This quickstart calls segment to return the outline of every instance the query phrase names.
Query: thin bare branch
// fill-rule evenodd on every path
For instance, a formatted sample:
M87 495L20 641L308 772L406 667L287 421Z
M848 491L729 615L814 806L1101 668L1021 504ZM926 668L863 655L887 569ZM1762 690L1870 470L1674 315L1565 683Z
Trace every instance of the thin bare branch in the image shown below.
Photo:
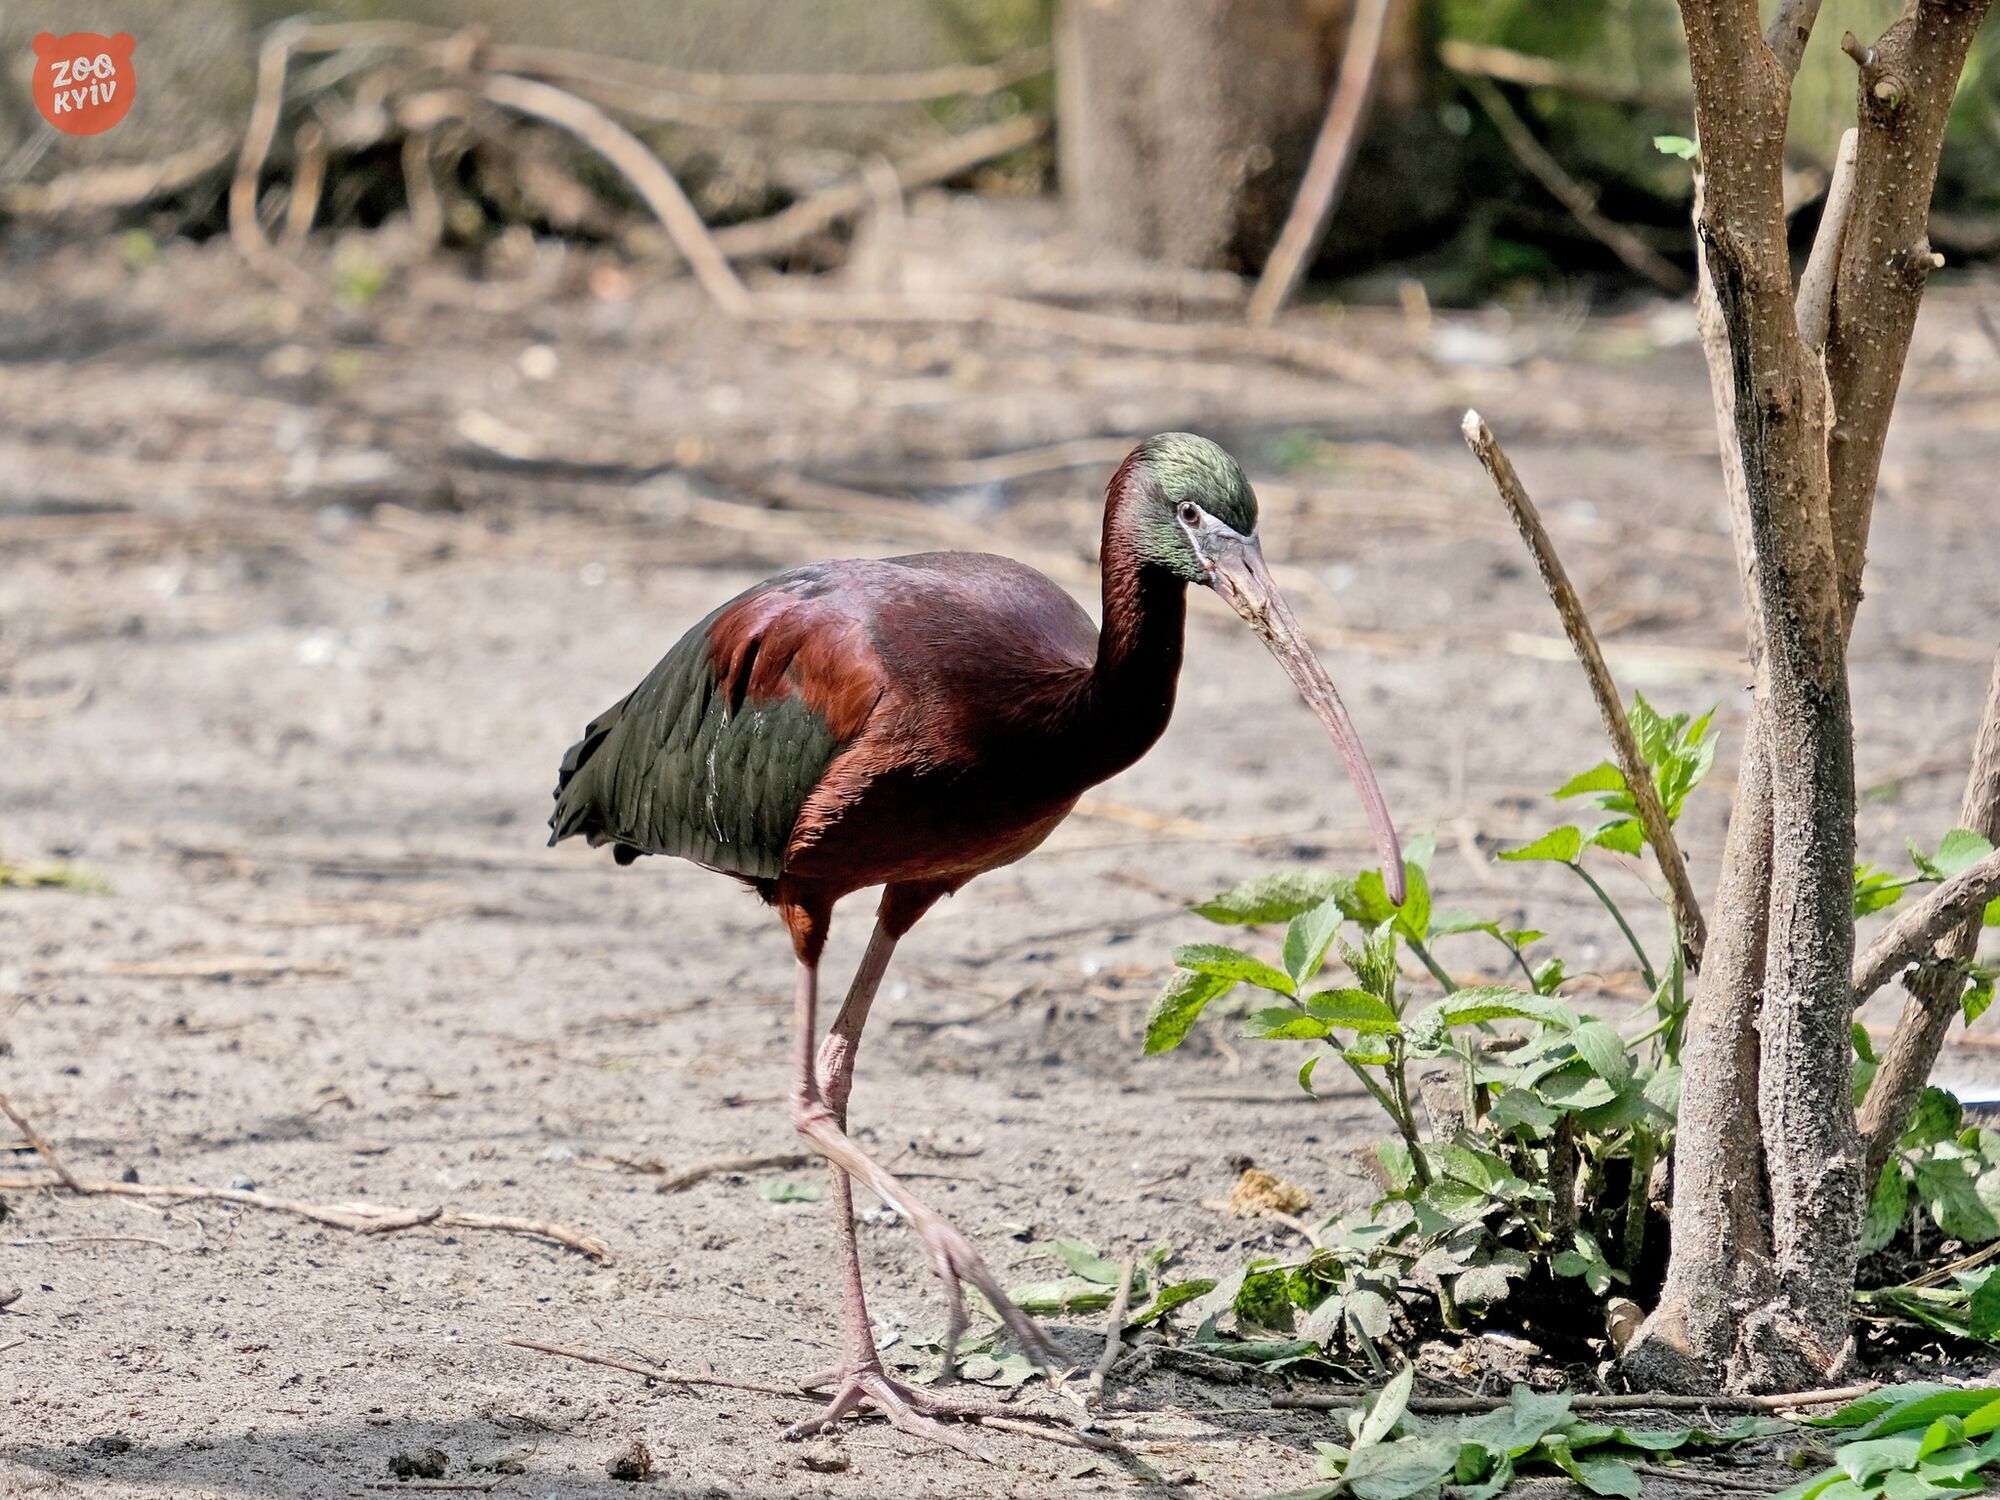
M992 64L954 65L927 70L865 74L731 74L684 71L578 51L534 46L494 45L485 50L485 60L498 70L531 74L581 86L610 82L713 103L775 105L883 105L995 93L1050 71L1051 55L1046 47L1029 48Z
M406 1210L373 1204L322 1205L277 1197L249 1189L86 1180L75 1176L50 1145L4 1096L0 1096L0 1108L51 1169L54 1178L0 1177L0 1189L25 1190L59 1187L80 1195L220 1202L286 1213L332 1227L363 1234L378 1234L427 1225L497 1231L551 1240L601 1263L611 1259L606 1244L555 1222L451 1211L438 1206Z
M820 1398L801 1388L786 1388L736 1380L710 1374L676 1371L648 1363L627 1360L525 1338L508 1338L503 1341L506 1345L640 1375L648 1379L675 1384L719 1387L766 1395L817 1402Z
M1920 968L1908 981L1909 996L1864 1102L1860 1125L1868 1155L1871 1182L1905 1129L1928 1080L1965 986L1958 966L1975 954L1979 924L1967 921L1948 934L1932 951L1937 963ZM1971 768L1961 806L1959 825L2000 843L2000 654L1996 654L1984 712L1976 735Z
M1584 229L1613 252L1629 268L1670 292L1685 292L1691 283L1687 274L1629 230L1599 212L1594 194L1573 178L1539 142L1496 85L1482 75L1463 74L1462 83L1489 116L1511 153L1571 214Z
M0 1109L20 1132L24 1139L46 1163L65 1187L80 1192L84 1190L82 1185L44 1137L40 1135L27 1119L14 1108L4 1095L0 1095Z
M718 249L729 260L755 259L789 250L838 221L867 210L873 198L865 179L838 184L807 196L775 214L717 230L713 236ZM902 192L954 178L985 162L1032 144L1047 133L1050 118L1042 114L1025 114L991 125L980 127L928 151L892 165Z
M1855 166L1859 145L1859 130L1849 128L1841 138L1820 221L1807 264L1800 277L1796 297L1799 334L1809 350L1818 351L1825 347L1842 242L1853 210Z
M493 102L554 125L576 136L624 175L665 228L713 301L727 314L740 318L750 315L752 297L716 245L712 234L676 180L646 145L594 104L550 84L500 73L485 80L481 93Z
M1714 1394L1682 1395L1643 1392L1576 1395L1570 1402L1572 1410L1606 1412L1658 1410L1665 1411L1776 1412L1811 1406L1845 1404L1878 1388L1873 1382L1789 1393L1745 1396ZM1493 1411L1508 1406L1507 1396L1415 1396L1409 1400L1409 1410L1430 1414L1460 1414ZM1273 1409L1338 1410L1358 1406L1369 1392L1359 1386L1350 1392L1319 1392L1281 1393L1273 1398Z
M1797 74L1823 0L1780 0L1777 9L1766 35L1766 41L1789 76Z
M1706 926L1671 825L1581 601L1532 502L1496 438L1477 412L1467 411L1462 426L1465 439L1490 476L1537 565L1548 592L1586 674L1647 839L1653 849L1668 887L1669 900L1690 969L1699 970L1707 936Z
M1326 114L1294 203L1250 300L1246 316L1251 326L1269 326L1289 299L1328 226L1364 119L1385 35L1391 0L1360 0L1353 9L1342 60Z
M1136 1272L1136 1259L1128 1258L1124 1263L1119 1284L1105 1323L1105 1346L1088 1379L1087 1388L1092 1399L1101 1397L1104 1385L1122 1350L1122 1335Z
M1923 898L1904 909L1855 961L1853 974L1854 1002L1857 1006L1908 965L1918 960L1936 941L1971 918L2000 893L2000 850L1995 851L1938 885Z

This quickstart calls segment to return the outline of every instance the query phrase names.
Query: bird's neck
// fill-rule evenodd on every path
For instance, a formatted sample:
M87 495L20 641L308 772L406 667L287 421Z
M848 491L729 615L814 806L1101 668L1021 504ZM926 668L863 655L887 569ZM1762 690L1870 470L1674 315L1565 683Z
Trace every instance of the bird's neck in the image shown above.
M1160 737L1170 719L1183 652L1186 585L1179 578L1144 563L1123 507L1115 501L1107 509L1102 548L1102 622L1091 687L1092 737L1105 763L1103 774L1110 775L1136 761Z

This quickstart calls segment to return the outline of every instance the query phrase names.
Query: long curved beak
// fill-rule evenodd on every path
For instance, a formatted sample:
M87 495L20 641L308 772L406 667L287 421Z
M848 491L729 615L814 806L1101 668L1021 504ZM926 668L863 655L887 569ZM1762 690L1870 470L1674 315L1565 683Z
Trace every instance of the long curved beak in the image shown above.
M1400 907L1406 895L1404 867L1399 842L1380 788L1358 736L1328 674L1308 646L1296 620L1270 574L1255 536L1244 538L1220 528L1226 535L1209 537L1209 583L1266 643L1331 737L1360 796L1381 856L1383 877L1390 900Z

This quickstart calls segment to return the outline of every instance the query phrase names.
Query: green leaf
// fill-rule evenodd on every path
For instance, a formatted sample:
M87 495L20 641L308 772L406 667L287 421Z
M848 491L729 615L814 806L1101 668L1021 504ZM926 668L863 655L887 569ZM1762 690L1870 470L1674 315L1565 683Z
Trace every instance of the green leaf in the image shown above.
M1219 944L1192 944L1175 948L1172 958L1179 968L1235 982L1247 982L1287 995L1295 994L1294 983L1288 974L1238 949Z
M1288 927L1283 947L1283 962L1296 987L1301 987L1312 979L1322 966L1325 955L1346 915L1339 901L1331 898L1293 918Z
M1081 1240L1072 1238L1058 1238L1047 1243L1044 1252L1062 1261L1072 1273L1086 1280L1115 1287L1122 1280L1123 1266L1101 1256L1094 1247Z
M1583 837L1580 831L1571 825L1554 829L1519 849L1499 851L1497 858L1504 861L1543 861L1575 864L1583 846Z
M1331 1028L1328 1023L1290 1007L1275 1007L1256 1011L1245 1018L1242 1036L1249 1039L1278 1040L1318 1040L1328 1037Z
M1905 1149L1915 1149L1932 1145L1955 1136L1961 1127L1962 1109L1956 1097L1941 1088L1929 1086L1924 1089L1910 1123L1898 1144Z
M1234 987L1234 981L1221 976L1182 969L1172 974L1154 1001L1147 1018L1144 1050L1148 1054L1163 1053L1179 1045L1205 1006Z
M1126 1327L1138 1327L1159 1321L1176 1309L1205 1295L1215 1289L1216 1283L1213 1279L1194 1279L1162 1287L1149 1305L1128 1320Z
M1842 1446L1835 1454L1835 1465L1858 1484L1867 1485L1889 1471L1915 1467L1922 1440L1913 1432L1901 1435L1853 1442Z
M1539 1139L1552 1131L1560 1115L1529 1089L1507 1088L1500 1092L1483 1119L1487 1126L1496 1131L1519 1130L1530 1139Z
M1940 1417L1950 1415L1964 1417L1976 1412L2000 1395L2000 1391L1992 1388L1955 1388L1921 1383L1890 1388L1889 1394L1896 1397L1862 1426L1856 1434L1857 1439L1874 1439L1909 1433L1927 1426Z
M759 1195L767 1201L775 1203L792 1203L815 1202L821 1198L821 1186L815 1181L804 1181L779 1178L766 1180L759 1184Z
M1907 1218L1909 1205L1908 1185L1900 1162L1892 1160L1886 1163L1870 1197L1861 1237L1860 1254L1867 1255L1882 1249L1892 1240Z
M1645 842L1642 824L1635 818L1622 818L1609 821L1599 826L1588 835L1586 843L1617 853L1637 855L1642 851Z
M1579 1055L1594 1074L1616 1089L1622 1089L1632 1076L1633 1061L1622 1039L1614 1029L1600 1020L1590 1019L1575 1027L1570 1034L1570 1040Z
M1414 1366L1407 1364L1387 1383L1369 1406L1367 1414L1356 1433L1353 1448L1358 1450L1380 1441L1391 1432L1405 1411L1414 1386Z
M1450 1433L1434 1433L1377 1445L1354 1452L1343 1473L1348 1492L1360 1500L1405 1500L1409 1497L1435 1493L1434 1488L1455 1472L1460 1444Z
M1611 793L1628 793L1629 789L1625 776L1617 763L1607 760L1588 770L1573 777L1552 793L1552 797L1559 800L1586 794Z
M1856 863L1854 875L1853 914L1857 919L1892 906L1898 902L1907 886L1916 883L1912 877L1900 877L1871 864Z
M1917 851L1913 843L1910 847L1913 860L1926 876L1934 880L1943 880L1959 873L1994 851L1992 843L1978 833L1957 827L1945 835L1934 854L1926 858Z
M1698 155L1698 146L1694 140L1686 136L1671 134L1664 134L1653 137L1653 145L1658 152L1685 160L1692 160Z
M1830 1413L1800 1419L1807 1425L1833 1429L1863 1429L1887 1413L1898 1410L1928 1396L1956 1389L1936 1383L1922 1382L1880 1388L1864 1395ZM1987 1392L1988 1399L2000 1393Z
M1549 1442L1543 1447L1555 1464L1593 1494L1619 1497L1623 1500L1638 1500L1642 1493L1640 1478L1630 1465L1618 1459L1609 1457L1577 1458L1565 1444Z
M1380 998L1363 990L1345 988L1317 992L1306 999L1305 1008L1309 1015L1334 1027L1353 1030L1363 1034L1393 1035L1400 1033L1401 1027L1395 1012Z
M1316 1053L1307 1058L1299 1070L1297 1080L1300 1088L1309 1095L1313 1094L1312 1077L1317 1065L1324 1053Z
M1965 1026L1970 1027L1989 1009L1994 999L1996 974L1992 969L1976 968L1973 973L1972 981L1960 996L1960 1004ZM2000 898L1995 898L1996 903L2000 903Z
M1286 922L1337 895L1346 883L1335 876L1300 870L1263 875L1237 884L1190 908L1194 913L1219 924L1252 925Z
M1579 1023L1577 1016L1559 1001L1508 986L1466 986L1425 1007L1418 1015L1435 1014L1436 1024L1451 1027L1502 1019L1528 1019L1565 1031L1573 1030ZM1408 1024L1413 1031L1417 1024L1414 1018Z
M1918 1196L1944 1233L1976 1246L2000 1238L2000 1223L1978 1195L1972 1170L1965 1160L1919 1157L1912 1162Z

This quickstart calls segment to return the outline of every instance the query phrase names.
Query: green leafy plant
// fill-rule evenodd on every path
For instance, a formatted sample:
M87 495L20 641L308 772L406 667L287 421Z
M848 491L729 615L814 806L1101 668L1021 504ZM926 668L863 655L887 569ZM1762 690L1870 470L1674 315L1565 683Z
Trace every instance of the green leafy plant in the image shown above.
M1611 816L1595 828L1562 827L1501 858L1556 861L1574 870L1619 921L1653 996L1657 1019L1630 1042L1605 1022L1576 1012L1555 993L1569 975L1564 959L1534 954L1543 932L1436 908L1429 879L1431 841L1413 839L1406 855L1404 903L1392 906L1379 870L1349 878L1296 870L1225 889L1192 909L1211 922L1234 928L1286 924L1276 962L1229 943L1186 944L1147 1022L1147 1051L1177 1047L1205 1009L1242 988L1254 992L1242 1026L1248 1039L1314 1043L1298 1074L1309 1092L1322 1065L1344 1067L1380 1106L1395 1134L1377 1150L1384 1193L1365 1219L1340 1225L1299 1265L1257 1264L1203 1296L1201 1338L1229 1332L1259 1344L1295 1332L1383 1367L1377 1343L1400 1324L1409 1333L1437 1321L1452 1330L1530 1285L1547 1301L1581 1290L1601 1300L1634 1283L1655 1227L1654 1169L1670 1148L1679 1087L1678 1043L1686 1006L1679 952L1657 967L1614 899L1583 861L1592 848L1604 856L1638 853L1644 842L1624 776L1607 763L1570 779L1554 795L1588 799ZM1709 716L1663 716L1638 699L1632 723L1669 818L1677 816L1714 761ZM1440 942L1473 935L1496 942L1523 983L1460 985L1432 951ZM1408 995L1403 957L1414 958L1442 994L1425 1002ZM1412 1078L1442 1072L1449 1087L1424 1096Z
M1827 1416L1810 1419L1809 1426L1838 1434L1832 1466L1782 1493L1776 1500L1925 1500L1929 1497L1989 1492L1989 1482L1980 1475L2000 1473L2000 1388L1952 1388L1921 1384L1879 1389Z
M1716 1431L1694 1426L1660 1430L1595 1423L1572 1413L1569 1393L1539 1393L1515 1384L1505 1405L1494 1411L1427 1424L1407 1411L1415 1375L1407 1365L1373 1399L1349 1415L1347 1443L1318 1442L1318 1468L1328 1481L1271 1500L1329 1500L1350 1494L1360 1500L1435 1500L1447 1484L1461 1500L1492 1500L1518 1477L1567 1477L1595 1495L1637 1497L1642 1492L1638 1465L1697 1448L1719 1448L1791 1431L1790 1424L1773 1418L1743 1417Z

